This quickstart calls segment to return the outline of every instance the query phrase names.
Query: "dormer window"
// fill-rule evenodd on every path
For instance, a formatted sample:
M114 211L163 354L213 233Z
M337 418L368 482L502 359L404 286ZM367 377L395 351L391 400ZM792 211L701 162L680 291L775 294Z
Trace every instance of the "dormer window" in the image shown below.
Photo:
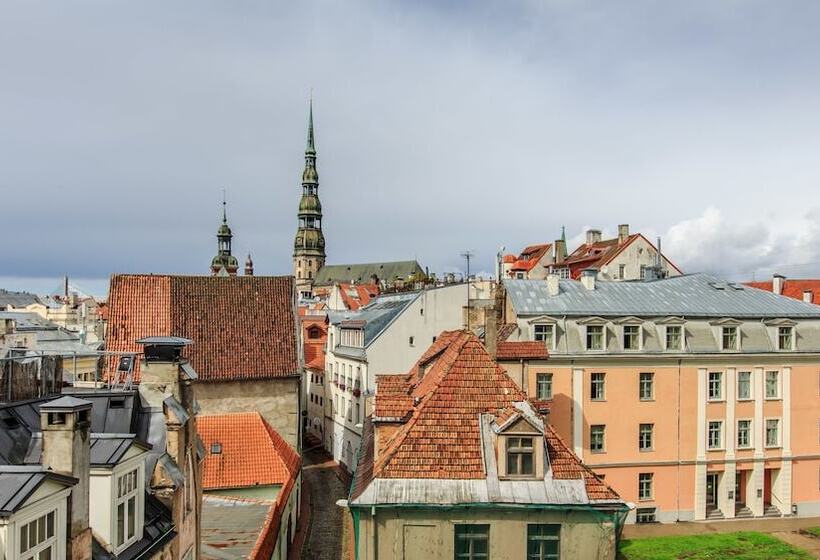
M534 340L537 341L544 342L548 349L554 348L555 332L555 324L535 324L533 327L533 332Z
M639 350L641 347L641 330L640 325L623 325L623 350Z
M115 508L116 515L115 536L116 552L118 553L136 541L142 530L141 526L139 500L141 495L139 475L139 469L135 469L117 477Z
M722 343L721 350L736 350L739 348L738 344L739 340L738 333L738 326L723 326L721 331L722 335L721 339Z
M586 346L587 350L603 350L605 345L605 340L604 325L586 325Z
M785 351L794 350L794 326L780 326L778 329L778 350Z
M19 540L20 560L33 560L57 558L57 552L56 524L57 510L45 514L19 527Z
M533 437L527 437L509 436L505 438L506 440L506 463L508 476L533 476L535 472L534 450Z
M666 350L683 350L683 325L667 325L665 329Z

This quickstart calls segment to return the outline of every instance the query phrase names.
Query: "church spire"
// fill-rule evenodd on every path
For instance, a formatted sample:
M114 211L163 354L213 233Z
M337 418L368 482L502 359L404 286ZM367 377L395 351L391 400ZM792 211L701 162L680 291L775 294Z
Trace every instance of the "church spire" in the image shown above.
M312 94L309 103L309 114L308 131L306 148L305 155L316 155L315 146L314 132L313 115L313 109Z
M218 251L211 264L211 271L213 275L236 275L238 267L238 260L231 254L232 232L227 222L226 205L225 193L223 188L222 217L222 223L218 229L217 233L218 245Z

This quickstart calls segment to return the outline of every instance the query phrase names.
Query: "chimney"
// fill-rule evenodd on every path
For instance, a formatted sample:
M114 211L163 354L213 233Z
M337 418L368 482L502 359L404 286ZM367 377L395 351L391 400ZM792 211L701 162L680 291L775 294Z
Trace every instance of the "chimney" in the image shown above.
M546 278L548 292L549 296L556 296L559 294L560 288L559 276L551 273Z
M803 301L807 303L813 303L813 294L812 290L803 290Z
M590 229L586 231L586 244L593 244L601 241L601 230L595 229Z
M252 258L250 253L248 253L245 263L244 274L247 276L253 276L254 274L254 270Z
M498 321L498 316L495 307L489 309L485 321L485 332L484 341L487 352L494 359L496 359L497 351Z
M554 263L558 264L562 264L564 261L565 246L565 242L562 238L554 241Z
M623 244L626 240L629 235L629 224L619 224L618 227L618 234L619 244Z
M778 274L773 274L773 282L772 289L773 293L778 295L782 295L782 293L785 281L785 276Z
M90 421L91 403L71 396L63 396L40 406L40 419L42 438L42 464L56 472L76 478L79 482L72 487L68 503L67 560L91 560L92 532L90 526L89 506L90 462Z
M581 282L584 287L588 290L592 291L596 289L596 282L597 272L598 272L596 268L587 268L582 271L581 276Z
M191 380L191 374L185 371L182 365L187 365L187 360L181 356L183 348L188 345L193 344L191 340L179 337L170 336L164 337L149 337L137 340L137 344L143 345L144 358L140 365L140 375L139 394L150 406L162 407L165 399L172 395L183 405L187 407L188 391L184 391L182 380L186 378ZM194 371L188 366L190 372Z

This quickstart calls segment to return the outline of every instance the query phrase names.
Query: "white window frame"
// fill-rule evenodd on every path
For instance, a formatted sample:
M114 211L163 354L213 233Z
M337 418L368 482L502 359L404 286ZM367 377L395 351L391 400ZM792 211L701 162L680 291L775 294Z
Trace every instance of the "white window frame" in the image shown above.
M720 328L720 347L721 351L740 351L740 342L741 332L739 326L735 325L722 325ZM724 343L727 329L733 329L735 334L735 343L733 348L726 347Z
M541 400L552 400L554 396L554 376L552 372L537 372L536 375L536 399ZM543 383L549 387L549 395L546 397L542 397L540 389L541 385L540 378L545 375L546 381L547 382Z
M781 379L782 377L779 370L764 370L764 400L781 400L782 397L781 392L782 383ZM770 396L768 392L768 378L770 373L776 374L775 387L776 391L774 396Z
M602 324L592 324L590 325L585 325L584 334L585 338L584 339L585 347L587 351L600 352L606 351L607 347L607 332L606 325ZM590 341L589 337L590 335L589 331L590 327L599 328L601 329L601 348L591 348L589 343Z
M23 508L12 517L13 521L7 526L6 541L6 558L18 560L37 560L40 553L50 547L52 551L51 560L57 560L65 557L65 533L66 497L69 492L60 492L60 500L56 503L50 499L44 504L37 504ZM34 523L39 528L39 520L44 519L43 524L47 530L47 518L48 514L53 514L52 535L23 552L21 550L22 542L20 538L22 528ZM27 542L29 531L27 528Z
M721 402L725 400L725 389L724 382L725 376L724 372L720 371L707 371L707 400L711 402ZM711 378L712 374L719 374L719 396L712 396L711 385Z
M664 332L664 344L666 350L682 351L684 347L685 334L685 330L684 325L666 325ZM679 344L677 348L673 348L669 346L669 328L675 328L679 329Z
M556 342L556 333L557 331L555 323L544 323L542 322L533 324L533 341L543 341L549 350L554 350ZM549 333L549 340L543 338L539 338L540 334L538 331L540 327L545 328Z
M647 402L654 401L655 399L654 382L655 376L654 372L639 372L639 400L643 402ZM649 395L647 396L643 395L644 381L643 376L649 376L649 380L648 384L649 388Z
M606 401L606 372L590 372L590 401L595 402L599 402ZM596 381L594 376L602 376L600 382L601 389L600 396L594 397L593 394L592 387L596 385L597 381Z
M736 449L740 450L745 449L752 449L754 446L754 424L753 419L749 418L738 418L736 424L736 442L735 440ZM739 440L739 436L741 432L740 427L741 422L748 422L748 441L746 445L741 445Z
M111 524L111 541L115 554L119 554L133 544L142 537L144 520L144 464L140 461L129 461L120 465L112 472L111 481ZM135 497L134 504L134 535L128 539L128 501L131 497ZM119 481L135 472L136 481L133 488L127 491L121 496L119 490ZM118 509L120 504L123 504L124 515L123 520L123 533L124 539L122 543L118 543Z
M589 443L590 453L605 453L607 448L606 443L606 424L594 424L590 425L589 434ZM593 428L598 428L599 426L601 429L601 449L592 449L593 435Z
M796 337L795 334L795 327L792 325L780 325L776 327L776 333L777 349L780 351L793 351L795 348ZM785 349L781 344L781 329L788 329L790 342L789 346Z
M725 449L724 440L725 433L724 426L724 422L721 420L711 420L707 422L706 431L706 446L708 451L717 451ZM716 446L711 445L711 428L713 424L719 425L719 441Z
M767 449L774 449L782 447L782 422L780 417L766 417L764 420L764 447ZM769 422L776 422L777 430L777 442L773 444L769 444L768 431Z
M633 323L628 324L621 325L621 337L622 349L627 352L637 352L643 350L643 330L642 325ZM637 348L626 348L626 328L632 328L637 328Z
M649 452L654 451L654 423L640 423L639 426L638 440L640 452ZM649 426L649 447L643 447L643 441L644 427Z
M654 498L654 473L638 473L638 501L652 501ZM643 477L648 477L648 495L644 495L642 491L643 491L645 479Z
M750 401L754 399L754 386L752 372L750 371L740 371L737 373L736 384L736 399L739 401ZM741 384L740 379L741 374L748 374L749 395L745 397L741 396L740 391Z

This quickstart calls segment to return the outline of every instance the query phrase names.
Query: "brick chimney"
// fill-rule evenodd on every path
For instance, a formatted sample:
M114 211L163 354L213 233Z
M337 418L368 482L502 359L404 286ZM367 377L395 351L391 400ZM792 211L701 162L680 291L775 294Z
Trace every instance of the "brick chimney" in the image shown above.
M619 224L618 227L618 238L619 244L623 244L629 236L629 224Z
M564 262L565 246L565 242L562 238L554 241L554 262L557 264L561 264Z
M812 290L805 290L804 289L802 298L804 302L809 303L813 303L813 294Z
M76 478L78 482L71 490L68 508L68 524L66 554L67 560L91 560L92 532L90 526L89 506L90 462L90 421L91 403L71 396L63 396L40 406L40 420L42 436L42 464L56 472Z
M593 292L596 288L596 281L598 270L595 268L587 268L582 271L581 276L581 282L584 288Z
M586 244L593 244L601 241L601 230L595 229L590 229L586 231Z
M774 274L773 277L772 289L773 293L778 295L782 295L784 285L785 281L785 276L778 274Z

